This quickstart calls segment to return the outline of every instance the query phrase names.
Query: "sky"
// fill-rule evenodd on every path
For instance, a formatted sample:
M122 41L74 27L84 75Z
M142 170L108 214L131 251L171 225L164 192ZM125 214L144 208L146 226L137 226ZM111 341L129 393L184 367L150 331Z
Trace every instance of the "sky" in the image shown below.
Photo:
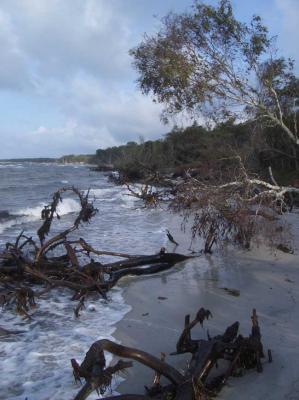
M136 85L137 76L131 65L132 61L128 53L129 49L137 45L142 39L143 32L154 33L159 27L159 19L170 11L180 12L189 9L192 0L0 0L0 159L31 157L57 157L67 154L93 154L96 149L122 144L132 140L159 138L172 128L162 124L160 120L161 105L152 103L152 99L141 94ZM284 55L299 61L299 0L232 0L237 17L247 22L253 14L260 14L272 35L279 35L278 44ZM206 0L211 4L216 4L216 0Z

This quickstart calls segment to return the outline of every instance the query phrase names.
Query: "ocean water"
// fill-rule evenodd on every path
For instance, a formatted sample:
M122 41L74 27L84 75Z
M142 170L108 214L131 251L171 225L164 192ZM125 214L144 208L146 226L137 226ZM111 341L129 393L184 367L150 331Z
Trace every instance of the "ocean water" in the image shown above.
M69 359L74 358L81 362L91 344L96 340L103 338L113 339L114 326L131 308L124 301L121 288L115 287L109 294L108 302L95 295L87 299L86 306L79 319L74 319L73 310L76 303L71 301L72 292L66 289L55 289L38 300L38 306L32 315L32 320L25 319L5 309L0 309L0 327L24 331L24 333L0 338L0 368L1 372L0 391L0 400L68 400L74 397L80 388L74 381ZM64 165L40 163L12 163L0 162L0 246L4 246L6 242L13 242L22 229L28 235L35 236L37 228L41 225L40 212L44 205L50 203L52 193L59 188L73 185L82 190L89 190L98 212L90 224L82 225L79 230L72 234L72 238L81 237L98 249L139 254L151 254L159 251L166 241L167 216L158 209L154 210L144 209L142 203L128 194L126 189L109 183L105 175L91 170L85 165ZM65 227L70 225L79 208L78 200L68 192L58 211L62 218L53 229L54 233ZM99 395L95 393L88 398L97 399ZM113 389L119 383L114 380ZM107 361L111 360L111 356L107 355Z

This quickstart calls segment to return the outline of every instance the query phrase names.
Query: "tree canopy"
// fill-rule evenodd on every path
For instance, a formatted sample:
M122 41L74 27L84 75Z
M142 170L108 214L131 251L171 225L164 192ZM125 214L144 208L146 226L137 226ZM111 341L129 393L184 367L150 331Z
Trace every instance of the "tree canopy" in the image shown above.
M299 145L296 115L297 111L299 88L298 79L294 73L294 61L279 56L275 47L275 38L271 38L266 27L259 16L253 16L250 23L243 23L237 20L234 14L230 0L220 0L216 7L195 1L190 12L180 14L170 13L162 19L160 31L151 36L146 35L141 43L129 52L134 58L134 65L139 75L138 84L144 94L152 94L155 100L166 105L162 116L166 122L170 116L183 112L193 115L202 115L208 120L224 121L233 117L242 120L249 118L258 120L267 126L280 126L287 138L295 145Z

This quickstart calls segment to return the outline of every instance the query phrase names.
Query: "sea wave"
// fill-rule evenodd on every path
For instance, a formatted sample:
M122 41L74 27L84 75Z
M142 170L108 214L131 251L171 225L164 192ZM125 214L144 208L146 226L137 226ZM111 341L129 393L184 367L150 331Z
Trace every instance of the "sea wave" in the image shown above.
M80 389L74 382L69 358L75 358L81 363L86 352L94 341L104 338L113 339L112 335L115 329L115 324L124 317L126 313L132 308L124 303L121 288L114 288L111 292L111 298L109 302L97 298L89 299L87 303L88 307L81 314L79 319L74 318L73 310L75 305L70 299L70 293L66 290L54 290L38 302L38 307L34 314L33 320L25 322L18 316L12 317L10 312L1 312L2 322L6 329L21 330L26 332L13 338L1 338L1 347L0 360L3 367L2 379L0 383L0 399L23 400L27 397L30 400L57 400L73 398ZM99 395L95 393L90 396L90 400L99 399ZM109 354L107 360L107 366L112 358ZM112 381L113 388L120 381Z
M126 188L122 187L111 187L109 188L105 188L91 189L90 191L90 195L94 197L96 201L105 202L113 202L117 201L121 203L121 207L128 208L132 207L133 206L135 202L140 202L140 199L137 198L133 196L131 192Z
M41 211L46 204L47 203L41 203L34 207L22 208L13 213L9 213L8 211L2 211L2 215L0 212L0 217L3 216L3 218L0 218L0 233L2 233L7 229L17 225L30 222L37 221L41 219ZM61 216L71 213L80 211L80 204L76 200L69 198L65 198L58 206L57 213Z
M87 307L78 320L73 317L74 302L70 301L71 293L67 290L53 290L38 300L38 307L31 321L24 321L20 317L0 309L1 326L11 330L25 330L25 333L1 339L0 363L4 372L0 384L0 400L49 400L59 400L73 398L80 389L74 382L69 359L73 357L81 362L90 345L96 340L103 338L112 339L115 323L125 315L130 309L123 301L121 288L114 287L109 294L109 302L90 296L86 302ZM77 171L69 165L47 164L30 164L30 174L25 170L5 169L6 180L3 184L3 199L0 209L9 211L0 220L0 233L7 230L1 237L0 242L10 241L13 236L23 228L32 235L40 223L41 211L45 203L39 203L57 189L57 185L69 180L69 185L75 181L77 186L82 189L91 187L90 194L100 212L94 218L94 222L86 229L83 225L78 233L95 247L109 249L112 245L122 251L140 254L152 253L161 247L167 239L165 234L166 218L159 210L145 211L142 207L142 201L131 196L125 187L110 185L103 174L92 173L85 167ZM58 230L71 220L71 213L79 210L79 204L71 196L60 203L58 211L60 215L69 214L58 223ZM91 400L98 399L99 395L95 393L90 396ZM12 191L7 190L8 185L14 185L16 190ZM35 191L39 197L32 203ZM139 206L138 201L141 207L139 211L134 210ZM24 190L25 185L30 190ZM110 355L107 362L111 360Z
M15 163L0 163L0 168L16 168L16 169L20 168L24 168L24 165Z
M59 215L64 215L73 212L78 212L80 209L80 204L75 200L70 198L66 198L60 203L59 204L57 208L57 211ZM42 209L46 204L47 203L42 203L36 207L20 209L17 214L26 216L30 216L34 218L40 219L41 215L41 211Z

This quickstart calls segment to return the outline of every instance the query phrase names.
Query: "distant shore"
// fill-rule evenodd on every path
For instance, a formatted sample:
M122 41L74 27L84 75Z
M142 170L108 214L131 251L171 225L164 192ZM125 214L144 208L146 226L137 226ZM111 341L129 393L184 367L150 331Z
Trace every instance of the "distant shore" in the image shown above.
M21 163L25 162L38 163L48 163L69 164L86 164L86 165L90 164L90 161L93 156L94 155L71 155L67 156L63 156L55 158L49 157L42 157L16 158L4 159L0 159L0 163Z

